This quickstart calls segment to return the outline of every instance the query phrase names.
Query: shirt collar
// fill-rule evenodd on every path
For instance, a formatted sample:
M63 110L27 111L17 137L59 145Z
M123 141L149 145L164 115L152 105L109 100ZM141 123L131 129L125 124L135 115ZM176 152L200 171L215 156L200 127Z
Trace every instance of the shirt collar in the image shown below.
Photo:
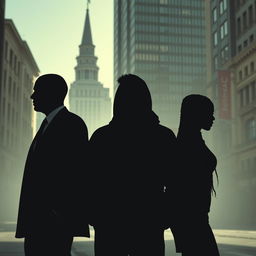
M50 123L60 110L64 108L66 106L62 105L58 107L51 112L46 116L46 118L48 122L48 125Z

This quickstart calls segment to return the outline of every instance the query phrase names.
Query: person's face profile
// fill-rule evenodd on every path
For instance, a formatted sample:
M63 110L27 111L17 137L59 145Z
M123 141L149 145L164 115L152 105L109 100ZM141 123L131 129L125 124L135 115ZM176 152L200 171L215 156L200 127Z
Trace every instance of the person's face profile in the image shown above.
M201 128L208 131L210 130L213 124L213 122L215 119L214 114L214 110L212 109L208 109L206 112L205 110L202 116L202 124Z
M35 86L34 84L33 92L30 97L32 100L34 108L34 110L38 112L43 112L44 114L45 106L47 105L47 101L48 99L47 94L43 86L42 82L40 82L36 81Z

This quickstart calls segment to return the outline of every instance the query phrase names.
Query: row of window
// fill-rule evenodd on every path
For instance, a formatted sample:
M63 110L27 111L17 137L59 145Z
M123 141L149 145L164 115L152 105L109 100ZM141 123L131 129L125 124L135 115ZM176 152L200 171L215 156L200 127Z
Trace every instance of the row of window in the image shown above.
M216 55L213 59L213 65L214 71L215 71L226 62L229 58L229 48L227 44L226 46L221 49L220 54L221 55Z
M200 45L205 48L204 44L205 42L205 38L199 37L193 37L182 35L184 36L176 36L152 34L146 34L138 33L137 35L136 33L137 40L141 42L145 41L159 43L160 40L160 43L182 44L185 45Z
M182 5L182 6L186 5L196 7L202 7L202 1L194 0L182 0L182 2L179 0L136 0L137 3L145 3L150 4L148 3L154 4L169 5L167 4L178 5ZM131 1L132 3L134 2L132 1Z
M237 36L239 36L250 27L253 26L254 22L256 19L256 1L254 6L255 10L253 12L253 5L250 5L247 10L243 12L241 17L238 17L236 21L237 29Z
M238 52L242 51L243 48L245 48L251 44L254 40L254 34L251 34L248 39L245 40L244 39L243 44L238 45L238 49L237 47Z
M14 52L11 48L9 50L9 46L7 41L5 41L4 52L5 60L10 63L9 64L12 70L13 69L16 75L17 74L19 77L21 70L21 63L18 59L15 53Z
M159 22L164 24L187 25L194 25L201 26L203 25L203 21L202 17L188 18L178 16L176 17L168 15L164 16L152 15L142 15L144 14L136 16L138 22L144 22L157 23Z
M212 12L212 20L214 24L217 21L218 17L218 12L220 16L221 15L227 10L227 0L222 0L219 2L219 6L214 8ZM219 9L219 13L218 11Z
M86 90L74 89L76 90L72 90L71 98L72 96L81 97L89 97L87 98L94 97L98 97L98 98L103 96L107 97L107 94L104 93L100 90Z
M248 1L246 0L235 0L235 8L238 9Z
M98 80L98 72L96 71L91 71L87 70L83 71L78 70L76 73L76 78L77 80L84 79L89 79Z
M157 32L163 33L182 34L196 36L204 36L205 34L205 30L204 30L200 27L193 27L175 26L163 25L147 24L141 23L137 24L136 23L135 29L142 32L152 32L159 33Z
M248 76L255 72L255 64L252 60L252 62L250 62L250 64L245 66L243 70L242 69L238 72L239 76L238 74L239 78L239 81L243 81L242 80L247 78L247 76Z
M184 54L189 55L196 55L194 56L202 55L202 59L205 53L205 49L200 47L195 47L180 45L168 45L164 44L160 45L156 44L152 44L148 43L149 44L143 43L139 43L135 45L135 50L138 51L153 51L162 53L167 52L169 52L170 55L174 54L175 55L179 54L182 55ZM229 51L228 50L228 47L226 45L225 50Z
M215 31L213 34L213 45L216 47L217 46L219 41L219 36L221 40L226 36L228 35L228 25L227 21L228 20L224 21L222 25L220 26L220 30Z
M178 63L186 65L197 64L205 64L205 57L204 55L200 56L195 55L185 56L184 55L160 54L141 53L136 53L135 58L137 59L135 60L150 61L162 61L167 62Z
M239 91L240 103L240 108L242 108L248 105L252 102L256 100L256 82L255 80L249 84L245 87Z
M136 5L136 11L139 12L149 13L156 14L160 13L161 14L172 14L182 16L180 15L187 16L193 16L198 17L199 15L202 19L204 14L202 10L203 9L191 9L193 8L188 9L179 7L170 6L166 6L162 7L161 5L158 9L158 6Z

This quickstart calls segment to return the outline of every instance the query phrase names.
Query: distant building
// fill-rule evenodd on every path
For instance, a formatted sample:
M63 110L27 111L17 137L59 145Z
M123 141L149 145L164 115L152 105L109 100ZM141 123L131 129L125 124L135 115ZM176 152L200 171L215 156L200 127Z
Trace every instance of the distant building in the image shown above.
M148 0L114 0L114 70L115 90L118 85L116 81L120 75L128 73L133 73L138 75L144 79L148 85L153 99L153 108L159 116L162 123L176 130L178 126L181 101L184 96L191 93L201 93L205 94L206 86L206 63L205 40L205 0L192 1Z
M75 68L75 82L72 83L69 92L69 102L70 110L83 118L88 128L90 136L98 127L105 125L110 121L111 113L111 100L109 96L109 89L104 87L98 80L98 76L99 68L97 65L97 58L94 53L95 47L93 44L92 37L89 14L89 10L87 8L85 22L81 45L79 47L80 50L77 59L77 65Z
M12 20L8 19L5 22L3 76L0 98L1 107L0 108L0 154L1 170L0 168L1 184L0 186L2 190L0 194L1 199L5 198L5 207L1 210L1 214L5 214L9 218L15 219L17 212L17 203L26 155L32 140L33 130L33 118L32 103L30 98L32 91L34 78L39 75L39 69L27 44L20 36Z

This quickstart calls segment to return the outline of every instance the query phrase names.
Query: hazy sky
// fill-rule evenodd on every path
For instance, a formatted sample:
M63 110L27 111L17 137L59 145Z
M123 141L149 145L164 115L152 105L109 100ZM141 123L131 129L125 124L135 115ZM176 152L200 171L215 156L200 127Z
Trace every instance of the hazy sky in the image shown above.
M6 10L5 17L13 20L23 40L27 41L29 46L42 74L47 73L57 73L63 76L69 84L75 80L74 68L76 64L76 57L78 54L78 47L81 42L87 4L87 0L24 0L20 1L14 0L6 0ZM99 74L99 81L103 83L105 87L109 87L112 94L113 80L113 0L91 0L90 8L90 17L92 32L93 42L96 47L95 53L98 58L98 65L100 69Z

